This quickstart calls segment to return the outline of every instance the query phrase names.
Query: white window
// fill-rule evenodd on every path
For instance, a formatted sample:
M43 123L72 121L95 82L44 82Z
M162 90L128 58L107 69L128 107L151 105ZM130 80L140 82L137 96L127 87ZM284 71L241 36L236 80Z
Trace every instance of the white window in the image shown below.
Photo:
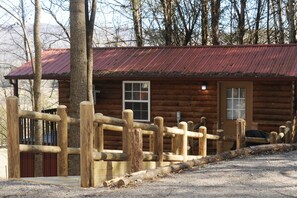
M227 91L227 119L233 120L238 118L242 118L245 119L246 111L246 89L244 88L228 88Z
M139 121L150 121L150 82L148 81L123 81L123 109L129 109L133 110L134 114L134 120Z

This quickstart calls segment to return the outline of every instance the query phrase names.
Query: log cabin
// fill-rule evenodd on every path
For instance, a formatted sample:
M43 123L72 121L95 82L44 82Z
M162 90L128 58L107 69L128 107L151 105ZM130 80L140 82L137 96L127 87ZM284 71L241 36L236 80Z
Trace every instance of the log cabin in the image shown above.
M247 129L257 129L265 131L277 131L279 126L294 118L296 109L297 44L285 44L282 45L202 46L172 47L140 47L94 48L94 65L93 80L95 111L109 116L121 118L122 109L132 109L134 113L134 119L143 122L152 122L155 116L164 116L165 126L175 126L180 121L192 121L197 124L202 116L206 117L208 132L213 133L218 129L223 129L226 135L235 136L235 119L244 118L247 123ZM69 105L70 75L70 49L49 49L42 52L42 79L58 80L59 96L59 104ZM19 79L33 79L31 63L27 62L4 77L12 81L16 91ZM111 140L116 141L116 136ZM227 149L233 145L229 144Z

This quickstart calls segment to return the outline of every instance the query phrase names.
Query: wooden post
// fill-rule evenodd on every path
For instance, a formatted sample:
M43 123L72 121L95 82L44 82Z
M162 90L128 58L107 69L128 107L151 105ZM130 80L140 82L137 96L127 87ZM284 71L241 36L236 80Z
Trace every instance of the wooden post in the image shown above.
M200 156L205 157L207 154L207 138L206 136L207 132L207 128L203 126L202 125L199 129L199 132L203 134L203 137L199 138L199 155L202 155Z
M131 173L131 162L132 160L131 155L132 149L131 145L133 140L132 139L133 121L133 111L129 109L127 109L123 111L123 118L126 122L126 124L123 128L123 152L127 154L127 159L129 163L130 167L129 169L128 167L128 173Z
M189 154L192 155L193 153L194 140L195 139L191 137L189 138L188 138L190 149L189 150ZM187 122L188 124L188 131L194 131L194 125L193 121L189 121Z
M245 124L246 126L245 120L241 119L237 119L236 122L236 149L239 149L245 147Z
M162 163L164 159L163 152L163 139L164 125L164 121L163 117L155 117L154 120L154 124L158 126L158 130L156 134L155 132L155 139L154 154L158 155L158 160L161 166Z
M270 144L276 144L277 142L277 134L278 136L277 132L273 131L270 133Z
M149 152L152 152L153 153L155 149L154 150L155 142L155 136L157 135L157 131L154 131L154 134L150 134L149 137Z
M58 176L68 176L68 150L67 152L68 144L68 129L67 114L66 109L68 108L64 105L59 105L57 109L57 115L59 115L61 119L62 120L58 122L58 139L57 137L58 144L59 148L60 146L61 152L57 154L58 171Z
M103 124L97 124L97 125L94 132L94 148L98 150L98 152L103 152L104 148L104 133Z
M94 185L93 170L93 122L94 118L93 109L93 105L91 102L85 101L80 103L80 147L81 151L80 156L80 167L81 183L81 187L90 187Z
M18 98L14 96L10 97L8 97L6 101L7 113L7 132L8 132L7 136L7 140L8 146L7 144L8 154L8 178L20 178L20 160L19 139L19 115Z
M177 135L173 135L175 136L171 137L171 149L173 154L178 155L179 155L179 144L178 146L179 142L179 136Z
M285 135L285 139L284 137L285 140L285 143L291 143L291 139L292 127L292 122L291 121L287 121L285 124L287 132Z
M183 161L186 162L187 160L187 156L188 140L187 132L188 130L188 126L186 122L180 122L178 127L183 130L183 134L181 140L182 140L181 143L180 147L181 149L181 153L180 153L183 157Z
M94 148L98 150L98 152L102 152L104 149L104 133L103 124L100 124L96 122L94 125L95 129L94 130ZM104 114L98 113L95 115L102 115Z
M131 138L131 173L133 172L137 172L141 170L143 170L143 143L142 130L139 128L135 128L137 129L132 129Z
M131 134L133 127L133 111L129 109L127 109L123 111L122 115L122 119L126 121L126 125L123 128L122 139L122 143L123 153L127 153L128 155L128 148L130 143L128 141L128 137L129 131Z
M222 129L218 129L217 132L218 137L219 135L219 139L217 141L217 150L216 154L219 154L223 152L223 145L224 141L223 143L224 131Z

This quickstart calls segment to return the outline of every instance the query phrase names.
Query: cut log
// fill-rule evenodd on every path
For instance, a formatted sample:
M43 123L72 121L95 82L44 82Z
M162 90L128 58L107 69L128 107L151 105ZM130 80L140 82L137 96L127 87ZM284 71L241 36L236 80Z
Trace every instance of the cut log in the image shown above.
M111 186L111 185L119 187L127 186L129 184L138 180L150 179L155 178L161 175L165 175L174 172L178 172L182 170L191 169L192 167L199 166L206 164L220 161L233 159L240 156L244 156L261 154L266 153L264 154L279 152L283 152L288 151L297 150L297 144L271 144L267 145L253 146L235 150L225 152L212 156L205 157L203 158L181 163L157 168L144 171L136 172L124 177L118 178L104 182L104 186Z

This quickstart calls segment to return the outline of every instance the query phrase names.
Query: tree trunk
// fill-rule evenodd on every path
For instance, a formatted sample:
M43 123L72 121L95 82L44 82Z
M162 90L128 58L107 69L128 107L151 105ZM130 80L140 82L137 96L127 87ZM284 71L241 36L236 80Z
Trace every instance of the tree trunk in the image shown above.
M202 37L202 45L207 45L208 41L208 0L201 0L202 7L202 11L201 15L202 14L201 18L202 32L201 31Z
M256 23L255 26L255 33L254 40L254 44L258 44L259 38L259 29L261 17L262 3L262 1L260 0L256 0L258 1L257 8L257 13L255 23Z
M87 73L88 95L88 101L92 102L94 105L93 92L93 35L95 19L96 14L97 2L96 0L92 0L92 4L90 17L89 19L88 4L88 0L85 0L85 6L86 26L86 33L87 57Z
M274 26L274 32L273 37L274 35L274 41L275 43L279 43L278 32L277 17L276 11L276 7L275 0L271 0L272 4L273 19L274 23L273 22Z
M270 35L270 0L267 0L267 18L266 25L266 29L267 43L270 44L271 44Z
M139 0L132 0L132 7L133 15L134 31L136 39L136 45L139 47L143 46L142 29L141 18L140 9L140 5Z
M289 11L288 9L289 15L288 13L289 31L289 43L295 43L296 41L296 35L295 18L295 7L294 0L288 0L288 7Z
M222 0L211 0L211 17L212 25L211 23L212 31L212 44L214 45L218 45L220 44L219 37L219 27L220 9L220 1Z
M238 38L239 44L243 44L244 42L245 26L245 20L246 4L246 0L242 0L240 1L241 3L241 9L239 17L239 25L238 23L239 31L239 40Z
M278 23L279 29L279 42L280 44L284 44L284 29L283 24L284 26L282 15L283 15L282 6L282 0L277 0L277 9L278 17L279 25Z
M165 29L164 34L165 45L168 46L172 45L172 30L173 32L172 23L173 13L174 1L172 0L161 0L162 7L163 13L164 29Z
M40 90L42 73L41 56L41 50L40 29L40 23L41 9L41 5L40 0L35 0L35 8L34 29L34 36L35 58L35 66L33 90L34 94L34 111L41 112L41 95ZM35 144L38 145L42 145L42 123L40 120L36 120L35 123ZM42 159L42 154L36 154L35 157L35 175L36 177L41 176L43 175L42 170L43 164Z
M88 100L87 91L87 70L86 33L85 10L85 0L70 0L70 31L71 35L70 44L70 65L71 70L70 73L70 105L69 114L71 117L78 118L79 116L80 102ZM68 143L69 147L80 147L80 140L79 127L71 126L68 135ZM78 156L69 156L69 175L79 175L79 166L80 162Z

